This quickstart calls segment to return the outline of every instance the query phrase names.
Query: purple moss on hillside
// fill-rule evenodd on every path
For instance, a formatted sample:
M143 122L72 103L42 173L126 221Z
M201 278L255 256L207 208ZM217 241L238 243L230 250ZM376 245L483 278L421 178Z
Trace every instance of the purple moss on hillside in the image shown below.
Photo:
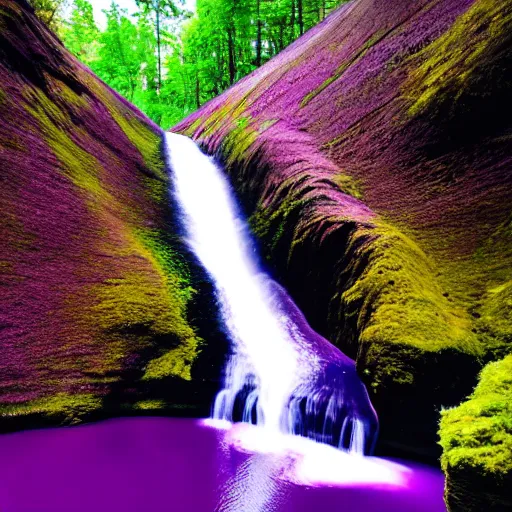
M172 243L168 182L161 151L161 130L78 63L36 18L27 3L2 0L0 4L0 68L1 82L0 164L3 174L1 205L2 330L0 336L0 429L8 429L44 421L76 421L79 417L117 413L125 404L128 412L155 382L167 378L162 404L190 404L190 397L183 393L201 344L197 331L188 323L188 305L193 294L187 262Z
M440 407L458 404L472 389L482 363L510 353L510 318L503 289L512 278L512 263L510 222L512 199L510 135L512 127L512 2L483 0L395 0L357 0L342 7L276 57L175 127L221 158L246 208L267 260L316 329L354 358L372 391L372 398L380 414L384 447L433 453ZM451 492L456 492L457 481L451 481Z

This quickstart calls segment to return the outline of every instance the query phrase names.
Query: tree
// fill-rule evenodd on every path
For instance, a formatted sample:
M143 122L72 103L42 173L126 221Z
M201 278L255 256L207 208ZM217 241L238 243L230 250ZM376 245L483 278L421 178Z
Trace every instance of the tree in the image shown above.
M175 0L136 0L137 5L142 8L145 15L154 14L155 18L156 37L157 47L158 82L158 92L160 91L162 83L162 72L161 27L162 19L173 17L177 17L183 14L183 10L179 8ZM184 0L180 0L180 4L184 4Z
M48 27L57 32L59 32L62 24L62 20L60 14L67 3L67 0L31 0L31 4L34 8L36 14L39 19L45 23Z
M87 0L74 0L71 18L67 25L63 29L62 37L68 50L86 64L90 66L93 71L97 72L95 64L98 59L99 41L99 30L94 21L92 5Z
M107 18L107 26L100 36L99 60L96 67L98 74L114 88L131 101L133 101L141 64L140 55L137 51L138 34L136 26L126 17L126 13L120 10L117 4L113 1L109 9L104 11Z
M78 58L90 66L98 76L141 109L152 119L164 128L171 126L281 51L300 34L322 20L328 11L344 0L197 0L197 10L193 17L181 9L182 0L137 0L139 9L132 18L113 1L109 9L104 11L107 17L106 27L101 30L94 23L92 5L86 0L74 0L71 15L63 31L63 42Z

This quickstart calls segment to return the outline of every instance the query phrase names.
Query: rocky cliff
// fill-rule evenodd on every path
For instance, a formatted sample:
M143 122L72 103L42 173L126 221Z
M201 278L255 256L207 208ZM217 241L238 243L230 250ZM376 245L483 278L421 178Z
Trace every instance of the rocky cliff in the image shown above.
M161 130L76 61L38 20L24 1L1 0L0 5L0 168L2 172L1 219L1 298L2 330L0 336L0 429L4 430L50 422L72 422L84 417L183 407L208 406L209 400L194 383L192 366L201 350L201 323L196 306L201 301L190 276L202 278L176 236L174 209L169 200L168 177L163 163Z
M365 378L381 420L381 449L385 452L409 451L434 458L440 409L459 404L473 389L481 366L504 357L511 350L511 223L512 3L508 0L395 0L359 0L347 4L268 63L178 125L176 129L191 136L223 162L242 201L272 271L288 289L315 328L357 361L358 369ZM463 449L456 458L448 454L453 446L476 443L492 454L502 449L501 437L479 436L472 430L464 431L452 446L451 431L458 414L445 414L441 428L445 467L451 466L448 488L454 497L462 484L455 467L472 465ZM449 500L452 510L492 510L481 505L492 498L488 496L474 508L454 498ZM491 428L510 441L510 423L496 421ZM502 465L493 476L510 478L510 466ZM489 386L480 385L475 396L481 397ZM502 372L503 388L511 386Z

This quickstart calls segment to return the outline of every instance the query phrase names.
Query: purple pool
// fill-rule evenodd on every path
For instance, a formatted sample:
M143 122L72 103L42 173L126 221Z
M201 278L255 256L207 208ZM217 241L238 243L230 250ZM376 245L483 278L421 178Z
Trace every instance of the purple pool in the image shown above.
M349 455L307 439L270 433L251 425L211 426L200 420L159 418L136 418L111 420L83 426L29 431L0 436L0 512L110 512L114 511L131 512L212 512L216 511L263 512L307 511L446 512L443 500L443 476L439 471L422 465Z

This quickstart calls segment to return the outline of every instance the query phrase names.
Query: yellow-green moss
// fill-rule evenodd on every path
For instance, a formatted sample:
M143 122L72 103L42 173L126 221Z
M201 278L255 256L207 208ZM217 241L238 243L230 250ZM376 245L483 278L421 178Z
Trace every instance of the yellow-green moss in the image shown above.
M97 302L91 309L98 325L106 332L133 330L141 331L137 338L139 342L148 342L155 337L169 336L180 346L167 353L165 368L159 372L152 371L147 378L165 373L190 380L190 366L197 355L198 346L200 341L186 319L186 307L193 290L188 284L184 275L178 273L172 253L158 237L158 232L150 230L139 230L137 235L126 235L131 244L116 253L117 257L138 258L137 272L126 273L121 277L108 279L94 288L93 292ZM164 368L160 362L150 362L150 368ZM181 362L176 360L180 354L184 357ZM161 361L161 352L156 357L156 361ZM176 359L171 362L170 357Z
M140 410L152 410L163 409L166 407L166 403L160 400L145 400L137 402L133 405L133 409Z
M276 210L261 205L261 203L249 220L251 228L255 235L259 238L269 240L269 234L272 233L270 240L267 244L271 252L275 251L278 244L287 229L293 229L293 225L288 225L289 221L293 224L296 220L293 214L298 212L303 205L303 201L296 199L291 195L287 195Z
M362 199L363 195L361 188L361 183L354 178L344 173L337 173L332 176L331 179L343 192L352 196L357 199Z
M468 78L492 45L498 44L512 25L512 0L478 0L469 8L467 12L458 18L449 31L436 39L418 55L425 61L412 73L409 83L405 86L405 95L413 101L409 109L410 115L416 115L424 111L432 102L439 101L449 96L451 103L464 94ZM471 44L466 43L471 40Z
M349 305L353 303L357 304L358 322L364 322L360 327L360 342L365 343L400 343L428 351L437 351L448 348L455 348L464 352L477 355L480 351L476 336L471 331L471 321L468 314L454 305L436 282L433 264L415 242L394 228L381 221L377 221L377 228L358 228L351 237L350 244L357 246L361 237L372 240L369 244L362 244L355 252L354 258L368 256L368 261L362 274L342 296L344 302Z
M54 154L61 164L63 173L70 178L75 185L88 193L90 201L107 198L109 196L102 187L98 177L99 164L95 158L75 144L63 128L68 123L66 117L60 109L40 91L28 87L25 93L27 109L37 121L40 132Z
M142 380L159 379L172 376L177 376L187 380L191 380L191 364L197 355L199 341L197 337L192 337L186 340L178 347L168 351L161 356L150 361L147 366Z
M51 83L52 93L58 98L61 103L66 105L67 109L74 107L79 109L81 108L85 109L89 107L86 95L78 94L68 86L61 81L50 76L46 73L45 77L48 83Z
M477 310L474 314L478 317L475 323L475 328L485 349L493 359L501 358L512 350L512 280L499 286L490 289L484 298L482 307Z
M129 329L144 325L154 335L174 334L178 339L186 340L193 336L193 331L184 318L182 314L183 307L173 294L169 293L168 276L158 274L148 260L146 273L142 269L144 264L140 263L141 271L126 274L121 278L110 278L99 284L94 286L93 292L97 302L89 309L97 326L106 331L114 329ZM178 291L178 287L172 289Z
M440 424L440 443L443 449L442 466L445 471L461 470L465 468L475 468L483 474L493 474L504 475L512 471L512 354L502 360L488 364L481 372L479 383L468 400L457 407L443 411Z
M151 253L159 266L163 274L168 276L167 282L170 293L177 296L180 302L185 306L187 302L191 299L196 290L190 285L190 273L188 265L180 254L173 250L164 239L165 235L161 230L155 229L138 229L133 233Z
M55 416L66 423L70 424L80 422L81 418L94 412L100 409L102 405L102 398L91 394L72 394L60 393L55 395L30 402L25 402L21 404L3 405L0 409L0 416L6 417L23 416L31 414L35 414L43 416Z
M245 117L245 121L240 125L235 128L224 138L223 145L223 152L227 155L226 166L229 168L243 161L244 157L257 139L259 132L255 123L250 123L249 118Z

